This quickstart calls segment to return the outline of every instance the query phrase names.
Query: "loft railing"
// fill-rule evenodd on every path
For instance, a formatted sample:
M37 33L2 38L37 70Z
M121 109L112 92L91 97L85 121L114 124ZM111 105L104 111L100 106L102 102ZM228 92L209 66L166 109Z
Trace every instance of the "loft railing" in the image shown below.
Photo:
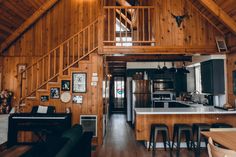
M85 58L91 53L98 48L98 23L99 19L97 19L84 28L80 31L62 43L48 53L42 57L33 64L28 67L18 75L20 80L20 103L27 97L32 96L37 90L42 88L49 82L57 78L60 74L62 75L67 70L71 67L79 63L79 61Z
M155 7L151 6L132 6L128 7L122 6L105 6L103 11L105 16L104 23L104 46L155 46L156 44L156 34L155 36L156 31L156 27L155 14L156 14Z

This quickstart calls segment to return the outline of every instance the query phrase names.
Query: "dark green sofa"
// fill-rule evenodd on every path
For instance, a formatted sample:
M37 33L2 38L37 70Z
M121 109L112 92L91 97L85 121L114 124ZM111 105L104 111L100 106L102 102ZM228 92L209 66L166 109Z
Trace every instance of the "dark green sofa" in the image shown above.
M21 157L91 157L91 150L92 132L83 132L83 129L81 125L77 124L70 129L64 132L61 136L62 137L54 137L50 138L44 143L37 144L37 145L32 147L32 149L22 155Z

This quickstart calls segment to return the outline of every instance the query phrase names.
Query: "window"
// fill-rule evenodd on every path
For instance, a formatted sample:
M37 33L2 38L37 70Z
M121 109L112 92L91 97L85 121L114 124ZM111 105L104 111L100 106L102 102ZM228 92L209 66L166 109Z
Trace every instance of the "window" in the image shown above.
M124 80L121 80L124 78L116 77L117 80L114 81L115 89L114 87L115 92L114 90L115 94L115 98L124 98Z
M200 65L197 65L195 68L195 90L201 93L202 89L201 80L201 70Z

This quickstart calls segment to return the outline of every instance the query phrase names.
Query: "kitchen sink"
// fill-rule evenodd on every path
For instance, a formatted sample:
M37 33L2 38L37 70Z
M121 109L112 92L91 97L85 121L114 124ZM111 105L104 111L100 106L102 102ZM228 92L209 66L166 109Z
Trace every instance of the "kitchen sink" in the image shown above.
M176 102L155 102L153 106L155 108L187 108L191 106L182 103Z

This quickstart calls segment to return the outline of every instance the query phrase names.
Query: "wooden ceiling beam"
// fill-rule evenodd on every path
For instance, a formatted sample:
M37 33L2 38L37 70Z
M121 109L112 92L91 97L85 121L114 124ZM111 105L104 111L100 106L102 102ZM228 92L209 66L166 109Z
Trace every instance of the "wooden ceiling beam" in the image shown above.
M203 6L207 9L212 13L221 21L232 31L236 34L236 22L219 6L212 0L199 0Z
M192 56L175 55L130 55L128 56L107 56L106 59L107 62L121 61L128 62L136 62L153 61L192 61Z
M0 46L0 53L4 52L16 39L20 36L32 25L45 13L56 4L59 0L50 0L46 2L31 16L18 28L6 39L4 41Z
M189 55L194 54L217 54L218 52L217 48L214 46L208 46L210 47L202 46L175 46L171 47L149 46L134 46L130 47L126 46L104 46L103 50L105 50L101 53L100 51L100 54L105 54L109 55L114 54L146 54L144 55L151 54L172 54L170 55L177 54L185 54Z

